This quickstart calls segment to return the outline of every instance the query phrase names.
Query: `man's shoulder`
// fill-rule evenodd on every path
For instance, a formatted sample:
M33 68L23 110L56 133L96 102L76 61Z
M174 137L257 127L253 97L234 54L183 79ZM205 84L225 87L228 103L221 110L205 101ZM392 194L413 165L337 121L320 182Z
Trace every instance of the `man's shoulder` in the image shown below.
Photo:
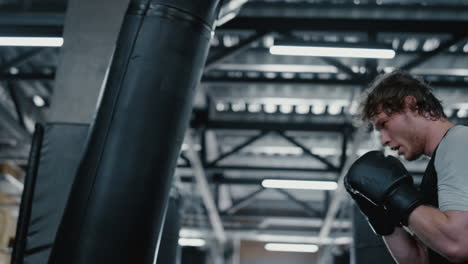
M458 144L462 144L467 142L461 141L458 140L464 139L468 139L468 126L457 125L453 127L447 132L447 133L445 137L442 141L441 143L445 141L448 142Z
M468 137L468 126L460 125L456 125L449 130L447 134L459 135L463 135Z
M441 160L441 156L444 159L451 159L455 157L462 158L467 156L464 154L468 152L468 126L457 125L451 128L447 133L440 143L437 151L436 160Z

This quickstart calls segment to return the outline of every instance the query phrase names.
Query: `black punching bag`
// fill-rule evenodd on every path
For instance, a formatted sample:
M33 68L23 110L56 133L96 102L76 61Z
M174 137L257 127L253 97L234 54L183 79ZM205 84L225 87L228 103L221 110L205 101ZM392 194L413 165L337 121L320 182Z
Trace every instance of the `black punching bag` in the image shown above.
M208 51L219 0L196 1L192 0L133 0L127 12L119 37L108 79L84 156L78 171L56 239L49 264L84 264L123 263L153 264L161 235L164 217L174 170L190 117L194 92L200 81Z
M179 247L178 243L180 227L181 223L180 218L181 217L180 210L180 197L174 190L170 196L166 213L162 235L162 236L158 252L156 264L177 264L178 257L179 253Z
M206 250L197 247L193 247L190 246L186 247L182 247L181 262L181 264L205 264L207 259L207 254Z
M351 263L362 264L393 264L395 263L389 252L386 247L381 237L376 235L372 230L367 221L359 210L355 204L353 207L353 246L352 251L353 249L352 259Z

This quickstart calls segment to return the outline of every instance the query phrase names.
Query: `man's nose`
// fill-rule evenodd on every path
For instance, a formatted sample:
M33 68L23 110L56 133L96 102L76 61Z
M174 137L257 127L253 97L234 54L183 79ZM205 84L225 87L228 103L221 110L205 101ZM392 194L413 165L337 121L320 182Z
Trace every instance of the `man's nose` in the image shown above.
M390 138L389 138L387 133L383 131L380 131L381 137L381 143L384 147L389 145L390 143Z

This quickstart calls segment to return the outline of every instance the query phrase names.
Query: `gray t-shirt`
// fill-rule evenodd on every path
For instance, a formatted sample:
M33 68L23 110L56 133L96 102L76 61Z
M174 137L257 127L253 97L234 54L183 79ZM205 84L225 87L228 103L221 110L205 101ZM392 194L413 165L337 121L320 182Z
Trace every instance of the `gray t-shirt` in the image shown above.
M455 126L450 129L440 143L438 147L434 164L438 176L438 191L439 209L442 211L455 210L468 212L468 127L464 126Z

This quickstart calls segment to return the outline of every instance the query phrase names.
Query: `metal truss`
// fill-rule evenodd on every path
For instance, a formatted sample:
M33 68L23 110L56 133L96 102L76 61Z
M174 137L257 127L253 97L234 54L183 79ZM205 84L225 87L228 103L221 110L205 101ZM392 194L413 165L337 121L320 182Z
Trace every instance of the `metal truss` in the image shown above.
M240 166L220 165L216 165L222 160L237 153L244 148L250 145L254 142L266 135L269 131L262 131L257 135L252 137L239 145L235 147L230 151L222 154L210 162L206 163L206 156L201 158L203 162L203 166L205 170L210 171L237 170L265 170L288 171L297 171L320 172L339 172L340 168L342 164L338 165L338 166L331 163L326 159L310 151L309 149L298 142L293 138L285 134L284 131L274 131L294 145L302 149L305 154L313 158L318 160L324 164L327 168L316 168L274 167L252 166ZM343 134L343 141L346 141L345 137L350 136L346 134ZM178 165L182 168L187 167L187 165ZM346 147L342 147L342 151L346 152ZM201 151L202 154L206 155L205 151ZM205 146L201 146L203 150L206 146L206 144ZM345 154L341 154L342 159ZM200 135L203 137L205 135Z
M254 78L240 77L240 78L224 76L205 76L202 80L203 83L208 84L231 83L234 84L276 84L280 85L287 84L295 85L293 84L302 85L326 85L335 86L350 87L350 88L362 85L363 81L364 75L359 75L358 74L359 78L353 78L341 80L337 79L324 79L316 78L306 79L297 77L289 79L279 78L281 77L273 78L260 77ZM433 87L438 87L446 89L455 88L467 88L467 82L460 80L435 80L430 82Z
M265 190L261 185L262 179L251 177L243 177L243 179L231 179L224 177L223 172L229 170L248 170L273 171L278 172L285 171L289 172L296 171L339 173L346 160L347 143L349 138L354 130L350 123L322 124L299 123L301 124L286 123L281 125L275 122L271 123L247 122L235 121L210 120L208 112L202 111L194 114L192 118L192 127L198 128L201 145L201 149L199 153L201 164L205 172L209 173L208 176L210 183L214 185L215 194L215 198L219 200L219 185L224 184L247 184L259 186L258 189L236 200L232 206L219 213L222 215L233 215L239 210L248 206L261 193ZM305 168L283 167L245 166L237 166L219 165L219 162L237 153L265 136L270 132L277 134L293 145L299 147L305 155L317 160L324 164L326 168ZM342 137L341 154L338 165L332 163L325 158L310 151L310 149L299 142L294 137L287 135L287 131L293 131L295 130L340 132ZM236 129L259 130L258 134L252 136L229 151L219 155L211 161L207 160L206 154L207 144L205 138L205 134L208 130L227 129L225 128ZM284 190L276 190L288 199L299 205L307 215L315 217L323 216L323 212L320 212L313 208L303 201L299 200L290 193ZM193 177L185 175L180 177L181 181L186 183L193 182ZM188 163L179 166L179 168L189 168ZM181 157L185 160L183 152Z
M427 53L422 55L400 67L399 68L403 70L410 70L425 62L435 56L438 55L446 50L452 46L458 43L466 38L466 33L462 33L464 34L456 34L450 39L441 44L439 47Z
M24 129L26 129L26 126L24 120L24 114L20 100L18 92L18 88L15 83L11 82L7 82L6 84L8 92L9 92L11 100L13 101L13 103L17 117L18 122L20 126Z
M249 205L256 197L257 196L265 190L265 188L261 187L260 188L239 199L233 203L234 204L230 207L226 209L221 212L221 215L232 215L236 213L239 210Z
M332 171L337 171L338 167L331 163L326 159L318 155L313 153L306 147L293 138L287 135L282 131L275 131L276 133L294 145L300 148L305 154L314 158L325 164L328 169Z
M218 157L214 160L209 162L207 165L207 167L214 167L220 161L236 153L237 153L242 149L249 145L250 145L259 139L263 137L267 134L268 134L268 131L261 131L259 134L250 138L243 143L233 148L231 151L224 153ZM203 138L205 137L203 134Z
M295 197L290 193L287 191L283 189L274 189L278 192L285 196L288 200L292 201L303 209L305 213L312 217L319 217L323 216L322 212L319 211L311 207L305 202L300 200Z
M214 66L222 61L227 59L249 48L251 44L257 42L270 33L270 32L266 31L262 31L257 33L256 33L246 39L242 40L241 42L234 46L227 48L224 49L212 55L208 58L206 63L205 66L205 71L209 71L210 69L214 68Z
M8 70L8 69L12 67L16 67L20 65L31 58L45 50L45 48L34 48L20 54L12 59L1 64L0 67L0 72L4 72Z
M241 13L237 18L225 24L216 30L218 31L229 30L245 30L249 31L254 30L266 30L280 32L285 32L296 30L325 31L340 31L367 32L372 31L377 32L428 33L438 33L465 34L465 30L468 26L468 21L458 20L439 20L429 19L407 20L401 20L386 18L373 19L369 18L353 19L355 18L336 18L310 17L306 18L300 17L279 17L243 16Z

